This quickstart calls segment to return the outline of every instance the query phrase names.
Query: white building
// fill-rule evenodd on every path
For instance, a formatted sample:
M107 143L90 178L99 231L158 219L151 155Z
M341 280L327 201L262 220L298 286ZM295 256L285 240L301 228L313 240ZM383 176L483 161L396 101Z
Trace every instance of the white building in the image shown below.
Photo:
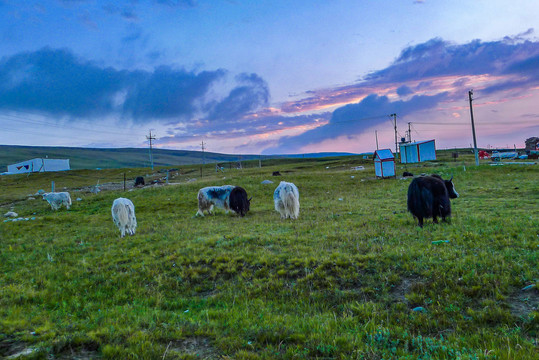
M385 178L390 177L395 177L395 161L394 156L390 149L383 149L381 150L376 150L374 154L374 159L375 173L377 177Z
M401 163L414 163L426 161L431 160L436 160L436 156L435 139L431 140L421 141L410 143L401 143L400 146Z
M69 159L58 159L38 158L33 159L10 165L7 166L7 173L10 174L28 173L29 172L61 171L70 170Z

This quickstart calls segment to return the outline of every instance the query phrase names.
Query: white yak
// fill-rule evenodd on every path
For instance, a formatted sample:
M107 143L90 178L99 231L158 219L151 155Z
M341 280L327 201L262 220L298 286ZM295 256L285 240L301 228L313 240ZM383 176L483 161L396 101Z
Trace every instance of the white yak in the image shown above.
M67 192L49 192L51 193L46 193L41 196L43 196L43 200L46 200L50 205L53 210L57 210L63 205L65 205L68 210L72 204L71 197L70 199L70 194Z
M114 200L111 211L113 220L121 232L121 237L124 237L126 232L130 235L134 235L137 224L135 214L135 208L133 203L129 199L125 198L118 198Z
M274 198L275 210L278 211L283 219L286 218L297 219L299 215L300 204L299 201L299 193L297 188L295 184L283 181L281 181L279 185L276 189L274 193Z

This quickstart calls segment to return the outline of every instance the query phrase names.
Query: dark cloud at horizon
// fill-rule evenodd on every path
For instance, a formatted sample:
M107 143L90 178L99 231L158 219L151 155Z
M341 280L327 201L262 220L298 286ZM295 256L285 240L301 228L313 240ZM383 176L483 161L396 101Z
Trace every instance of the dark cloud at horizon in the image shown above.
M152 71L131 71L99 66L91 62L81 60L68 50L44 48L38 51L20 53L0 60L0 109L11 111L37 112L59 117L75 118L80 117L87 118L109 115L117 115L138 122L142 122L164 119L188 120L196 113L200 111L200 103L211 87L228 73L222 69L197 73L161 65ZM269 90L265 81L256 74L240 74L235 79L238 84L223 100L215 100L205 106L212 120L219 119L226 122L237 119L265 104L269 101Z
M268 85L262 78L255 74L247 74L243 73L236 76L236 80L240 85L231 90L228 96L224 99L211 105L212 108L208 115L208 120L227 120L240 119L245 115L254 111L263 106L268 105L270 95Z
M396 91L399 96L402 97L409 95L413 93L413 90L409 87L405 85L403 85L398 88L397 89Z
M401 100L391 102L387 96L379 96L375 94L371 94L358 103L346 105L335 110L332 115L329 123L308 131L296 136L282 138L279 142L277 146L265 150L263 154L282 153L291 153L300 152L303 146L314 144L330 139L342 136L352 136L357 135L365 130L389 120L389 114L396 113L400 116L405 116L417 111L430 109L436 106L441 101L447 99L448 93L444 92L433 96L420 95L416 95L406 101Z

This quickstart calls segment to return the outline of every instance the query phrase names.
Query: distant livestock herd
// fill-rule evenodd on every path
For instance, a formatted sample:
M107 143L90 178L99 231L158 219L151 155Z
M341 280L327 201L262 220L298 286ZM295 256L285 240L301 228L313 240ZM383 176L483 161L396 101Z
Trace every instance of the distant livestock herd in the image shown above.
M438 216L445 222L451 215L451 207L450 200L459 196L455 189L452 181L453 177L449 180L444 180L438 175L415 177L409 185L407 205L408 209L418 221L418 226L423 227L424 218L433 218L434 223L438 223ZM198 210L196 215L204 216L204 210L210 215L214 207L224 209L227 214L230 210L242 217L250 210L250 200L245 189L239 186L226 185L205 187L198 191ZM300 206L298 189L295 184L282 180L274 192L274 202L275 210L280 213L281 219L298 219ZM131 200L124 198L118 198L114 200L111 210L113 221L119 229L123 238L126 233L134 236L137 224L135 213L135 207ZM69 192L43 193L43 199L47 201L53 210L58 210L63 204L68 210L72 204Z

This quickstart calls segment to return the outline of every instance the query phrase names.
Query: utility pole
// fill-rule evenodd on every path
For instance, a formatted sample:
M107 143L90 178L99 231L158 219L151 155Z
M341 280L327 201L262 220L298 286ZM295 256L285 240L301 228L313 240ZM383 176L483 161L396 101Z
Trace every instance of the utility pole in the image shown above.
M152 134L150 129L150 135L148 136L146 136L149 141L149 146L150 144L149 151L149 156L152 172L154 168L152 153L152 140L155 140L156 138L156 137L152 135Z
M203 165L205 165L205 144L203 140L201 143L201 147L203 159Z
M398 150L398 142L397 125L397 117L396 113L392 113L394 114L388 115L393 117L394 124L395 138L395 154L397 154Z
M412 142L411 137L411 122L408 122L408 138L410 144Z
M378 151L379 150L378 141L377 130L375 130L376 143L376 147Z
M205 151L204 153L205 148L205 144L203 140L201 141L201 145L203 160L203 164L200 168L200 176L202 179L203 175L203 168L205 164Z
M477 146L475 129L473 113L472 104L473 98L472 100L473 90L470 90L469 93L470 112L471 116L471 120L473 137L474 147L474 151L476 166L480 165L479 164L478 151Z

